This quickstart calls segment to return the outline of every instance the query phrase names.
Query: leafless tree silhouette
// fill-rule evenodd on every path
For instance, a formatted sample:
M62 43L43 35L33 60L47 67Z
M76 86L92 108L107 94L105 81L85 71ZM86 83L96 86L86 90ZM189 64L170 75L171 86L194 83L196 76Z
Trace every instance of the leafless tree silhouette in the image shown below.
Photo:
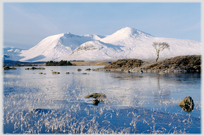
M155 48L157 56L156 61L157 62L159 58L159 53L165 49L168 48L169 50L169 46L170 47L168 43L164 42L160 43L156 42L153 42L152 46Z

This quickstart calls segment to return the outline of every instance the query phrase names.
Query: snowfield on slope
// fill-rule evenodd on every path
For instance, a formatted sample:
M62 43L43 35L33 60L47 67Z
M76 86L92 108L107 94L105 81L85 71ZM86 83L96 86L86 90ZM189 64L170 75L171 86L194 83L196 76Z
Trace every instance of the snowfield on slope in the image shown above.
M98 50L84 50L86 49L80 50L76 49L73 53L68 55L63 58L68 59L90 60L108 60L128 58L135 58L142 59L146 60L151 58L156 59L156 52L152 45L153 42L167 42L170 46L170 48L160 52L160 59L162 59L183 55L196 55L200 54L201 43L197 41L189 40L176 39L170 38L154 37L148 34L138 30L127 27L116 32L111 35L105 37L100 40L103 45L103 47L107 47L106 48L102 50L103 49L98 48ZM81 48L89 45L87 44L79 46L79 49L83 49ZM96 46L100 46L95 41L95 45L93 42L92 45ZM113 46L108 46L108 45L112 45Z
M99 39L101 38L95 35L90 35L80 36L69 33L64 33L66 34L61 34L50 36L44 39L39 43L37 45L22 53L20 56L25 57L19 61L41 61L58 60L63 56L70 54L78 47L85 42L97 39Z
M18 48L10 47L3 47L3 57L2 55L4 61L5 60L11 60L16 61L22 58L19 56L24 50Z

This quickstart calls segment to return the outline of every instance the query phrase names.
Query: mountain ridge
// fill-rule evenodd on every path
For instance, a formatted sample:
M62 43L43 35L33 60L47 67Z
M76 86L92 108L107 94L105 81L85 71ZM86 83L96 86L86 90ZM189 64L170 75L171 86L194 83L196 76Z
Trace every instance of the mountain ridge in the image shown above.
M145 32L129 27L125 27L113 33L114 34L104 36L92 34L82 35L78 35L70 33L70 32L49 36L45 38L36 45L30 49L21 51L19 55L20 58L19 61L48 61L52 60L56 61L63 60L112 60L130 58L147 59L151 59L156 58L156 52L152 45L153 42L167 42L170 46L170 50L166 49L160 53L160 58L163 59L170 57L173 57L183 55L200 55L201 53L200 48L201 50L201 42L196 41L192 40L187 40L171 38L155 37Z

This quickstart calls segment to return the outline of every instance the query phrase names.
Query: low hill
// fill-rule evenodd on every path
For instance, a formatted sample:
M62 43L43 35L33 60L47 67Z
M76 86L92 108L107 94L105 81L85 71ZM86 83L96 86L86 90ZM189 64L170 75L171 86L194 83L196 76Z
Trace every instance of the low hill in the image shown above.
M103 69L108 69L112 71L124 71L129 70L133 72L137 72L142 70L144 72L162 72L160 71L167 72L181 71L188 72L201 72L201 55L188 55L186 56L179 56L170 58L154 63L148 64L150 63L137 59L123 59L115 61L110 64L105 66Z
M185 70L187 72L197 72L195 71L200 72L201 70L201 55L188 55L186 56L179 56L163 60L156 63L154 63L142 68L144 70L169 70L167 71L174 70Z
M119 60L112 62L112 63L105 66L104 69L132 69L136 67L141 67L144 62L144 61L137 59L119 59Z

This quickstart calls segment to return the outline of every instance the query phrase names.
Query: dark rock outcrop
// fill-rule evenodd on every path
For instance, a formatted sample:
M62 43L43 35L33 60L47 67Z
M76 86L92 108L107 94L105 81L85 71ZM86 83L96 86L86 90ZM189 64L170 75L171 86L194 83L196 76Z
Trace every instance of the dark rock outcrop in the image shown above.
M88 68L84 71L90 71L92 69Z
M169 72L176 70L175 71L193 72L201 72L201 56L199 55L189 55L187 56L179 56L167 59L164 60L156 63L151 64L145 67L143 67L143 70L148 71L148 70L157 71L165 70Z
M9 69L15 70L17 69L13 67L11 68L8 66L6 66L2 69L7 70L11 70Z
M99 71L99 69L97 67L96 69L92 69L92 71Z
M37 68L40 70L45 70L45 68L41 67Z
M110 64L105 66L104 69L119 69L117 68L124 69L132 69L136 67L141 67L144 62L142 60L136 59L120 59L116 61L115 61Z
M96 99L94 100L92 100L93 105L98 105L99 101Z
M46 69L42 67L36 68L37 67L32 67L30 68L25 68L25 70L38 70L36 69L40 70L44 70Z
M52 74L60 74L60 72L54 72L53 70Z
M186 56L179 56L167 59L154 63L145 62L141 60L137 59L121 59L111 63L111 64L105 66L102 70L107 71L125 72L130 70L132 72L137 72L141 73L143 72L154 73L158 73L162 74L174 72L187 72L191 73L195 72L200 73L201 71L201 55L188 55Z
M98 105L99 102L104 102L106 100L107 96L105 94L101 93L91 93L93 94L86 95L85 98L95 98L95 100L92 100L93 105Z
M178 105L185 111L187 112L191 112L192 111L194 107L194 103L192 98L189 96L185 97L181 102L180 101Z

